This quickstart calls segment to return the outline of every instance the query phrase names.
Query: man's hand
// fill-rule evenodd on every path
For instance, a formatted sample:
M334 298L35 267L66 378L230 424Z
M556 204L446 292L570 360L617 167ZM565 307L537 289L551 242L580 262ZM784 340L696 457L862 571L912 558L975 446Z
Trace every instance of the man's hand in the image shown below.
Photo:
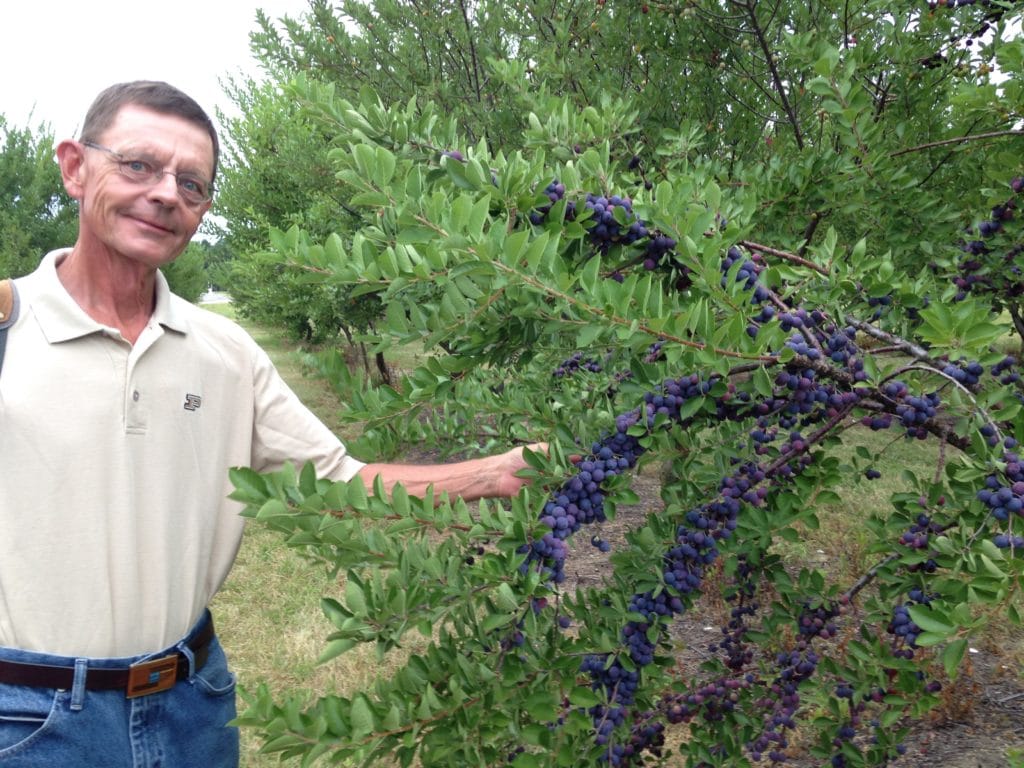
M520 471L529 467L524 455L524 447L518 447L489 458L495 463L492 476L494 483L494 491L491 495L495 497L508 497L515 496L522 487L529 481L517 475ZM546 452L547 448L546 443L536 443L525 447L533 452Z

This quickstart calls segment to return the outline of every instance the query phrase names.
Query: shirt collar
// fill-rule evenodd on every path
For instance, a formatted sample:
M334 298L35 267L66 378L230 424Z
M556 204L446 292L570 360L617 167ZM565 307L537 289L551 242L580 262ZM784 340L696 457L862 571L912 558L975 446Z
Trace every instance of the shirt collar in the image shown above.
M50 343L57 343L82 337L90 334L103 332L105 326L97 322L82 309L64 287L57 274L57 265L71 252L71 247L52 251L45 256L36 271L30 277L30 295L23 297L38 319L44 334ZM188 333L188 323L179 305L180 300L171 293L165 277L157 270L155 283L156 299L152 320L168 329L182 333Z

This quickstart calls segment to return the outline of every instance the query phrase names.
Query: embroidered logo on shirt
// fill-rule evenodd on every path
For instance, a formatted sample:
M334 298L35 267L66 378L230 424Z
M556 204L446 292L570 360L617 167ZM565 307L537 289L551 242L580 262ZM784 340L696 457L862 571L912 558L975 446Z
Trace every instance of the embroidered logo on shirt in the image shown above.
M185 398L184 409L191 411L197 411L201 405L202 400L201 396L192 394L186 394Z

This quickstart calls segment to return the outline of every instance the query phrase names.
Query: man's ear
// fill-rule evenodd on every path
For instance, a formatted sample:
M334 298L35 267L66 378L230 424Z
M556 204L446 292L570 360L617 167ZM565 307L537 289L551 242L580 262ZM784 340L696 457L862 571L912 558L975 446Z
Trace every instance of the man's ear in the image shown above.
M78 142L71 140L64 140L58 144L56 151L57 159L61 172L63 184L70 197L80 201L83 195L84 183L84 147Z

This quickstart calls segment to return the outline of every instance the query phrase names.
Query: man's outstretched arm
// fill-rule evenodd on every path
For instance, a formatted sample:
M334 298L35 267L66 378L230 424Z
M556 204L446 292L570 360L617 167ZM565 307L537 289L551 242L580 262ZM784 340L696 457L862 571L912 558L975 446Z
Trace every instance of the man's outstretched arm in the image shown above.
M523 455L524 448L518 447L500 454L446 464L405 464L373 463L365 465L358 474L368 488L372 490L375 478L380 477L387 492L390 493L395 484L401 484L411 495L422 497L429 486L433 485L435 496L446 492L451 498L460 497L467 501L495 497L511 497L528 481L516 475L528 465ZM537 444L528 447L534 451L543 451L545 446Z

